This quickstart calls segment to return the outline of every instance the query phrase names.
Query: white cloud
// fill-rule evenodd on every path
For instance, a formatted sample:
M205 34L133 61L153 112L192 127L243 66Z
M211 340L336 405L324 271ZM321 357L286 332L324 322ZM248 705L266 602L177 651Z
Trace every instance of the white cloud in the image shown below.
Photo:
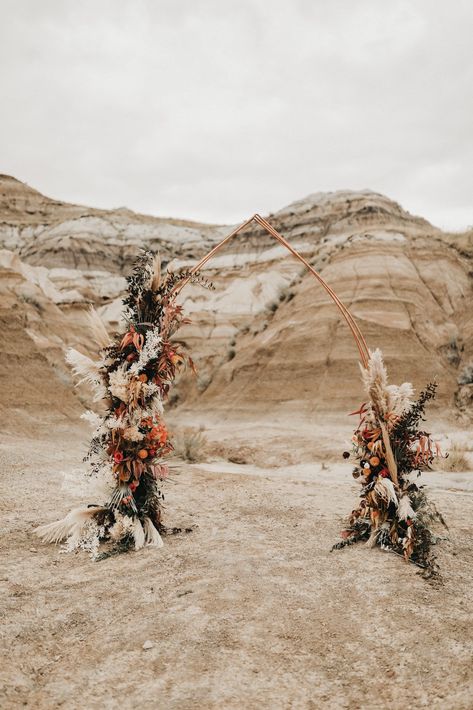
M256 211L268 212L316 190L368 187L380 191L442 226L460 228L473 222L472 121L473 108L471 46L473 6L465 0L442 3L420 0L381 3L374 0L199 0L40 0L3 0L0 34L1 95L0 138L1 168L48 194L67 200L108 207L126 205L139 211L223 222L237 221Z

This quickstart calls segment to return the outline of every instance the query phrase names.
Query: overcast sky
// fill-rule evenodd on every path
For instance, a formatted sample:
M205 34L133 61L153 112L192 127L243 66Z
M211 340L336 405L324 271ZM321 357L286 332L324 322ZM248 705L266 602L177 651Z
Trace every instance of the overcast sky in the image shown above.
M315 191L369 188L385 194L441 227L461 229L473 223L473 6L471 0L151 0L0 0L0 172L11 174L52 197L102 207L127 206L139 212L226 223L239 221L256 212L267 213Z

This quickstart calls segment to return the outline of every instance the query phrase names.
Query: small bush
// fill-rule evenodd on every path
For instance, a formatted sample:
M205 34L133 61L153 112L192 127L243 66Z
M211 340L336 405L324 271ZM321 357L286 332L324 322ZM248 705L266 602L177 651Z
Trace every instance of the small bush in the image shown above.
M31 296L27 294L22 294L21 293L20 298L23 302L34 306L39 312L43 312L43 307L41 303L33 296Z
M473 384L473 363L471 363L464 367L458 378L458 383L461 385Z
M453 443L448 452L449 456L440 463L440 468L444 471L452 472L465 471L470 469L470 463L465 453L465 449L457 443Z
M190 427L186 427L178 432L173 439L174 452L176 456L184 460L192 463L204 461L206 457L205 452L207 444L207 440L203 432L203 428L198 429L194 429Z
M197 388L199 392L203 392L207 389L210 384L212 380L211 374L203 372L205 373L201 373L198 375L197 384Z
M453 365L454 367L458 367L460 363L461 357L461 350L464 348L459 347L456 339L452 338L447 348L446 356L449 363Z

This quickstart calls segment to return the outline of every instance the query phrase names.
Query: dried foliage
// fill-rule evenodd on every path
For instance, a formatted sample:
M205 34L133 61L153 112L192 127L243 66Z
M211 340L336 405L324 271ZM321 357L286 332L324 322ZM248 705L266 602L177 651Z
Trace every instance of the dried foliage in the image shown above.
M398 386L388 385L388 379L381 352L377 350L371 356L367 370L363 372L363 380L369 400L352 414L359 415L359 424L352 438L352 452L345 452L344 458L353 456L356 462L352 475L361 483L360 502L349 517L347 527L341 532L342 540L331 549L340 549L362 540L370 547L378 546L402 556L406 560L420 567L424 577L439 577L433 547L438 539L432 528L437 523L445 526L444 520L428 497L423 486L419 486L412 477L417 478L422 470L430 467L434 458L442 456L438 442L433 441L431 435L422 428L427 403L434 398L437 384L430 383L416 401L412 402L413 387L408 383Z
M109 543L114 554L130 547L161 546L163 492L160 485L170 475L167 459L173 448L162 414L169 391L179 369L187 363L194 370L193 362L173 336L182 325L189 322L176 302L177 288L185 282L192 281L210 287L208 282L186 271L161 273L160 259L147 250L138 257L132 273L128 278L128 290L123 302L127 328L111 341L96 312L89 316L89 330L100 348L99 359L95 361L74 350L68 352L67 359L79 381L88 383L94 390L96 399L106 401L107 413L99 419L92 412L85 415L95 428L87 457L92 475L98 478L108 477L113 484L110 498L103 507L92 506L69 515L62 521L38 528L36 533L45 540L57 542L68 537L68 549L88 549L95 558L99 558L98 547L101 542Z
M191 463L204 461L207 442L203 429L197 429L190 427L185 427L177 432L173 438L174 454L180 458Z
M442 470L450 472L460 472L470 470L470 462L467 456L467 450L458 443L453 443L448 452L448 457L442 464Z

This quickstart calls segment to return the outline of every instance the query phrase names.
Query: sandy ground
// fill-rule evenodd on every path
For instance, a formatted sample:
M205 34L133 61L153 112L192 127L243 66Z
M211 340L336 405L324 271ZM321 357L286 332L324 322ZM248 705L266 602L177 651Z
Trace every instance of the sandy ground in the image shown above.
M416 574L416 569L391 554L358 546L331 554L330 547L338 538L342 516L352 509L358 491L348 465L315 461L269 468L223 462L186 466L167 487L167 523L195 527L192 534L168 537L164 549L132 553L92 563L85 554L62 554L59 548L40 544L30 533L34 525L61 517L75 504L88 502L72 487L63 487L63 474L78 476L85 443L84 431L65 428L52 433L48 440L6 440L1 449L3 486L0 572L2 660L0 671L2 708L197 708L435 708L460 710L473 707L473 585L470 573L473 554L473 474L426 474L433 498L450 523L450 541L439 546L438 555L445 581L440 587L427 583Z

